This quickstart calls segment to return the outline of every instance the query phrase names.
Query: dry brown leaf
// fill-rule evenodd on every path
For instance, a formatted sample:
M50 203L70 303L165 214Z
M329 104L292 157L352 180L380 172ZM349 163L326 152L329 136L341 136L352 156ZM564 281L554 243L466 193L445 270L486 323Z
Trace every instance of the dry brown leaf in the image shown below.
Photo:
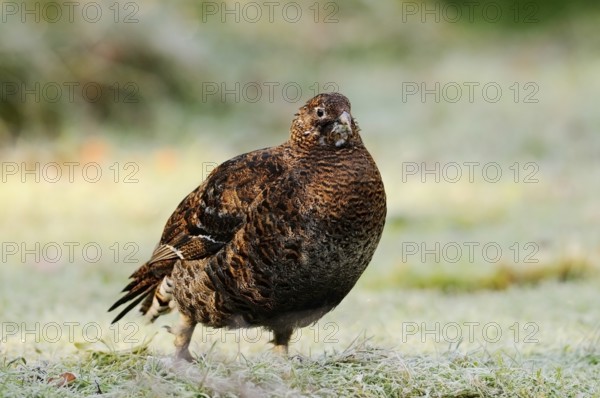
M66 386L70 384L74 381L76 380L76 376L72 373L70 372L66 372L57 377L48 379L48 383L51 384L49 383L56 385L56 387L61 387Z

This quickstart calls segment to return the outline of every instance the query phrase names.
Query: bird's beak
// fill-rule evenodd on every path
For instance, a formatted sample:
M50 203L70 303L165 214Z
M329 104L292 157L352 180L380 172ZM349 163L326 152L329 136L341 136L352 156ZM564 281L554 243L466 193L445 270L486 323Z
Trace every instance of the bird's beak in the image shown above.
M352 118L348 112L344 111L337 119L334 125L333 131L335 142L335 147L340 147L344 145L352 134Z
M352 122L351 124L352 119L349 113L345 111L338 117L338 120L341 124L346 126L348 130L352 133Z

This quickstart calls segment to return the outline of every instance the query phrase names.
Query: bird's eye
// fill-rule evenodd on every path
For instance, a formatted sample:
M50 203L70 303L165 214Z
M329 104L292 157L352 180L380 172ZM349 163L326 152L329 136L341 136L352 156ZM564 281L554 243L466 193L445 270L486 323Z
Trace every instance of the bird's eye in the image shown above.
M322 108L318 108L317 111L317 116L319 117L323 117L325 113L323 109Z

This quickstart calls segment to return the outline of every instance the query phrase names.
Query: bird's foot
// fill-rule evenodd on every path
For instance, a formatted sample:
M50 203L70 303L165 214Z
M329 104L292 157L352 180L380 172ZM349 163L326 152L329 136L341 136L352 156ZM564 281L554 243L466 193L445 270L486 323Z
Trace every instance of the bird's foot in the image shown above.
M287 345L275 345L273 348L273 352L279 356L287 359L289 354L288 347Z
M274 345L273 351L279 355L284 358L288 358L288 347L291 336L293 332L293 329L279 329L273 330L274 337L271 341Z
M193 362L197 360L191 355L191 353L187 347L181 349L177 348L175 358L180 361L183 360L187 362Z
M166 326L165 327L167 331L175 336L175 340L174 342L176 350L176 358L179 360L184 360L190 362L194 361L194 359L189 351L189 347L194 329L195 325L189 318L182 315L180 323L176 327Z

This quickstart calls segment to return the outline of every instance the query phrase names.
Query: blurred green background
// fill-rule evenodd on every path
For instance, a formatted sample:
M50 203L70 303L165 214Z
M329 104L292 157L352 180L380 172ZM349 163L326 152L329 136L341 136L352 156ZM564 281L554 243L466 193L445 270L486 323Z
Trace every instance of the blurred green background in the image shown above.
M361 292L398 292L403 288L465 293L534 285L548 281L573 284L566 297L578 291L578 283L596 279L600 255L600 111L600 66L599 5L591 1L385 2L350 0L342 2L212 2L138 0L134 2L84 2L70 8L59 2L3 2L0 29L0 157L3 166L0 193L0 233L3 289L0 311L4 319L108 319L104 312L137 264L149 257L166 220L181 198L201 182L211 167L239 153L284 142L295 110L317 92L338 90L349 97L365 143L380 167L388 195L388 221L380 248L358 287ZM78 249L91 242L102 248L100 259L96 263ZM491 262L480 249L489 242L502 249L500 260ZM87 164L98 165L102 177L95 183L83 172ZM59 257L42 252L48 243L55 243L64 250ZM503 173L497 181L481 172L489 164ZM72 259L67 256L67 241L79 244ZM467 255L466 241L478 245L472 258ZM473 180L467 178L468 164L476 165ZM72 182L67 175L70 162L75 164ZM458 164L462 177L454 180L454 166ZM443 249L463 248L456 262L456 254ZM42 255L26 254L29 247ZM55 163L63 174L56 178Z

